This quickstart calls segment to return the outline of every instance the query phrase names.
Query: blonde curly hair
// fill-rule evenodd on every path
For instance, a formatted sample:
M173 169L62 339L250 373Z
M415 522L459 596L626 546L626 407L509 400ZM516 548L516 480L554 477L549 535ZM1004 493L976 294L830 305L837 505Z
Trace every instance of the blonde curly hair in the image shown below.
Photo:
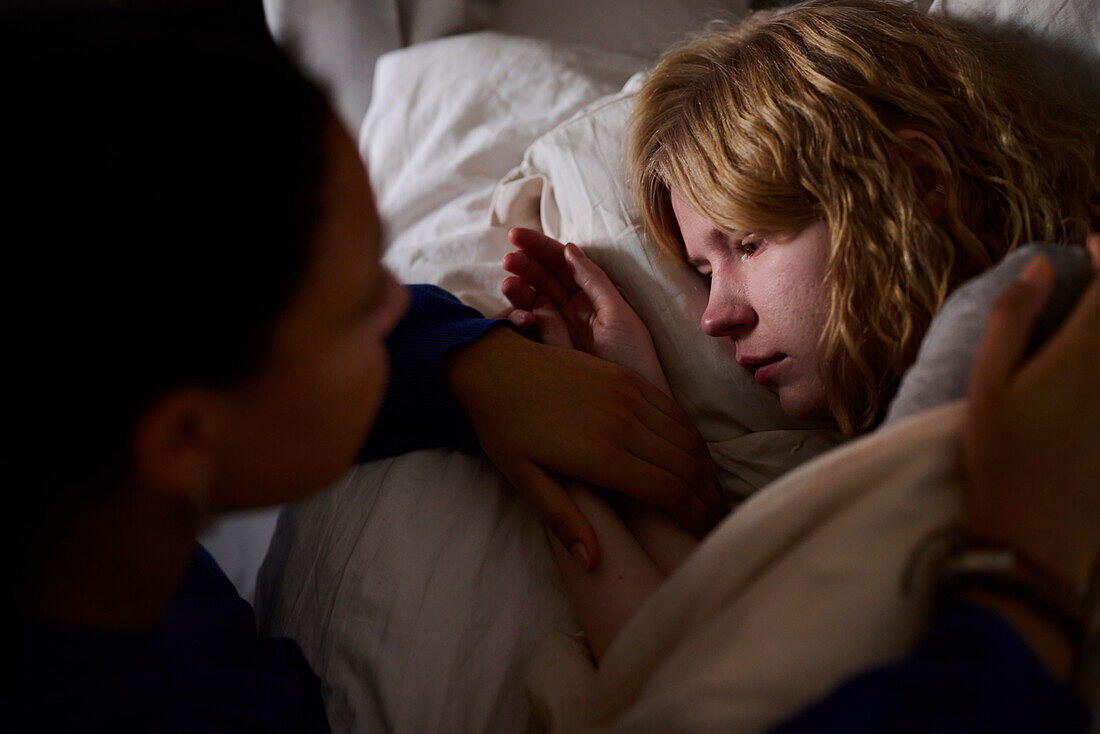
M1100 228L1100 170L1095 122L1046 97L999 43L962 24L882 0L813 0L786 10L758 12L735 27L714 28L662 58L635 100L629 156L633 189L649 231L659 243L683 257L683 244L669 198L671 189L722 231L793 232L823 218L828 223L832 245L825 279L830 298L826 325L819 344L819 369L831 413L846 436L866 430L879 421L904 371L911 365L931 319L954 286L984 270L1016 246L1033 240L1082 244L1090 230ZM901 151L903 147L947 176L945 212L934 220L923 204L923 191ZM897 136L901 129L921 131L939 144L948 166L922 146Z

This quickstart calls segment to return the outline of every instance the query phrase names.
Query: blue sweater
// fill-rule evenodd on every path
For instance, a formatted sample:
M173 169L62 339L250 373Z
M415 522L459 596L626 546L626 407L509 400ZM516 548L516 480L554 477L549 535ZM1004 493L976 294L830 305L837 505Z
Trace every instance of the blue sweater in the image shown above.
M208 553L198 545L163 623L150 630L97 630L53 626L25 620L16 624L17 653L15 686L4 691L3 720L15 725L14 731L156 732L329 732L319 682L296 644L285 638L257 640L253 612ZM910 658L859 676L775 731L782 732L938 732L1085 731L1090 714L1072 690L1052 679L1020 637L997 615L981 607L959 605L942 615ZM436 287L412 286L411 310L391 337L391 378L383 408L363 457L385 456L427 446L469 446L475 442L473 431L459 409L447 399L439 369L449 351L476 338L495 325Z
M947 734L1023 734L1085 732L1092 716L1073 688L1056 680L1012 626L986 607L958 602L942 609L924 638L908 657L896 663L856 675L825 698L773 730L772 734L805 734L873 732Z

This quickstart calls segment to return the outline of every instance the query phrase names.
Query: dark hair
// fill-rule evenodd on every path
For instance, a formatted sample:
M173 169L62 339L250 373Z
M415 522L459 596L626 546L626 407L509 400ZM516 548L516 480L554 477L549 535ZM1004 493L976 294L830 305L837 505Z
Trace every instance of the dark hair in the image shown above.
M186 385L221 386L248 379L263 361L271 330L307 267L317 212L326 106L321 94L282 58L264 29L189 20L186 9L167 12L126 12L50 23L48 30L5 57L5 112L0 140L5 188L15 195L3 203L2 229L8 276L9 355L15 355L15 423L19 430L15 472L30 479L18 489L33 517L40 517L73 498L123 480L130 467L129 447L135 422L152 403L173 388Z

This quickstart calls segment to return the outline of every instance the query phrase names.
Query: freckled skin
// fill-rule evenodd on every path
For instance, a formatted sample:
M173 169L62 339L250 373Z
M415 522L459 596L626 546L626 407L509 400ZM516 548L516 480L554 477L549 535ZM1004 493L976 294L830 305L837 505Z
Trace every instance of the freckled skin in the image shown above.
M710 280L709 302L700 322L704 332L717 338L729 338L735 341L738 360L752 371L761 361L774 363L760 369L757 380L778 394L783 410L792 417L813 418L828 416L824 389L817 367L817 343L826 321L828 299L824 281L830 247L828 228L824 221L817 222L796 233L762 239L747 231L723 233L672 191L671 200L690 264Z

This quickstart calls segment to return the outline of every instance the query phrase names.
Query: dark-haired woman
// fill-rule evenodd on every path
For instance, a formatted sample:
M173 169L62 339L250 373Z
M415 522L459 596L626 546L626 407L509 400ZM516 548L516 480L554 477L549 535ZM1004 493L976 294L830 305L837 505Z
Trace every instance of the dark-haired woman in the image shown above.
M677 405L628 371L534 344L430 287L402 288L379 262L380 225L358 151L316 90L279 56L269 41L186 21L188 11L128 12L35 19L21 47L5 49L4 177L16 194L5 202L5 241L9 247L9 348L17 354L9 416L19 430L10 472L23 478L8 494L10 529L3 540L10 571L4 607L11 619L4 718L43 731L328 731L319 682L290 640L257 640L252 612L195 537L211 514L292 501L310 495L336 479L355 459L435 445L483 446L569 545L590 548L577 556L594 563L598 552L591 529L561 491L552 471L618 487L659 487L671 512L702 531L717 519L718 498L702 441ZM522 411L520 399L534 391L557 425ZM578 410L566 383L589 390L589 411Z

